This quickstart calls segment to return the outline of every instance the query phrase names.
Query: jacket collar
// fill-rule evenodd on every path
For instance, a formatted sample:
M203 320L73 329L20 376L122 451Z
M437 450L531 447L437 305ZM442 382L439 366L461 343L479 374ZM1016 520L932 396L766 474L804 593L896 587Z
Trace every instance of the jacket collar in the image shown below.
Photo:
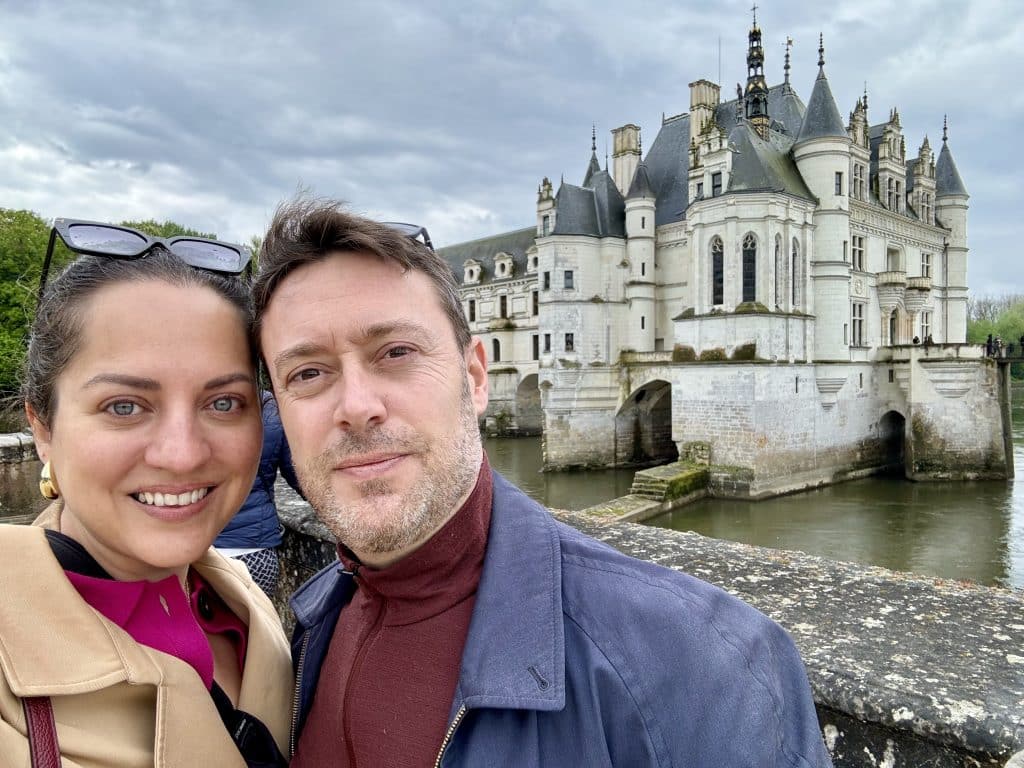
M561 548L556 526L549 513L495 472L492 513L485 560L464 652L452 712L462 705L471 708L503 708L557 711L565 705L565 656L561 577Z
M129 680L143 682L151 681L156 671L142 654L120 653L110 631L115 628L83 601L69 581L51 551L43 530L34 526L1 526L0 531L0 580L10 598L0 601L0 665L15 695L22 696L83 693ZM25 563L32 563L32 569L26 569Z
M561 578L561 547L555 524L549 513L494 471L491 520L484 563L451 712L464 705L468 708L492 707L554 711L565 707L565 670ZM331 634L339 611L350 598L353 588L352 576L336 561L311 578L292 597L291 604L299 628L298 633L329 621Z

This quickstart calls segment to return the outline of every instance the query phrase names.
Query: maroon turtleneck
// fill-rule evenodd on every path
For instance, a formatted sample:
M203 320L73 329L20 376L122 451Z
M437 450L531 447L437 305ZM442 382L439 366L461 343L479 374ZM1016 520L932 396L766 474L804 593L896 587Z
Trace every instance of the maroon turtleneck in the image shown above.
M425 544L395 564L378 570L360 565L347 550L339 546L339 555L346 568L355 571L357 588L349 604L342 610L321 670L314 699L290 767L309 768L329 765L341 768L374 768L433 765L443 740L484 559L491 512L492 478L485 455L474 490L457 513Z

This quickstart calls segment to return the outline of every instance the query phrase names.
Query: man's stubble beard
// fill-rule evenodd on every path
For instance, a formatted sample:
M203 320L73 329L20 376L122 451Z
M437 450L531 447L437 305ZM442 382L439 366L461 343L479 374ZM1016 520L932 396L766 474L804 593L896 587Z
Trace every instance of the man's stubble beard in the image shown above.
M475 409L470 394L468 381L463 379L458 425L449 438L441 437L432 444L412 428L397 429L375 428L365 434L347 434L329 449L296 469L304 494L322 522L347 548L356 553L383 554L403 549L419 541L437 529L456 511L455 506L472 488L479 473L482 450ZM422 461L422 472L416 483L398 496L387 478L375 478L355 484L359 498L351 502L338 501L331 480L333 468L346 456L378 452L396 452L413 454L403 461Z

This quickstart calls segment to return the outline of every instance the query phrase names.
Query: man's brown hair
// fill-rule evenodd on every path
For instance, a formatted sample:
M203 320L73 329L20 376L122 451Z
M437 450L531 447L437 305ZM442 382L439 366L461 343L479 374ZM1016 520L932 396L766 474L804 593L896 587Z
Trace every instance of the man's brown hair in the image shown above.
M449 264L428 246L387 225L347 212L341 202L301 196L278 206L258 255L258 271L252 286L257 340L260 334L263 316L279 284L294 270L304 265L319 262L336 253L358 252L371 254L381 259L395 261L405 270L414 270L425 274L434 285L442 307L451 324L460 350L465 350L472 338L463 309L456 280Z

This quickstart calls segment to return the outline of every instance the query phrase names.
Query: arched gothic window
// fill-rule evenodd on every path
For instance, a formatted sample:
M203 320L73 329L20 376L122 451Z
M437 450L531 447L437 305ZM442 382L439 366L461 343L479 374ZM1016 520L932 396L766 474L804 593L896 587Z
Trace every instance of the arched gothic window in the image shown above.
M712 270L712 305L719 305L724 303L724 250L722 240L716 236L711 240Z
M791 255L792 275L792 296L791 294L792 307L794 310L801 309L804 279L804 267L803 262L800 256L800 250L798 240L794 237L792 241Z
M774 300L776 309L781 308L785 292L785 277L786 273L782 245L782 240L781 235L775 235L774 256L775 292Z
M500 341L496 338L492 340L492 362L499 362L501 358L501 348Z
M747 233L744 237L742 247L742 302L756 302L756 265L757 241L753 233Z

